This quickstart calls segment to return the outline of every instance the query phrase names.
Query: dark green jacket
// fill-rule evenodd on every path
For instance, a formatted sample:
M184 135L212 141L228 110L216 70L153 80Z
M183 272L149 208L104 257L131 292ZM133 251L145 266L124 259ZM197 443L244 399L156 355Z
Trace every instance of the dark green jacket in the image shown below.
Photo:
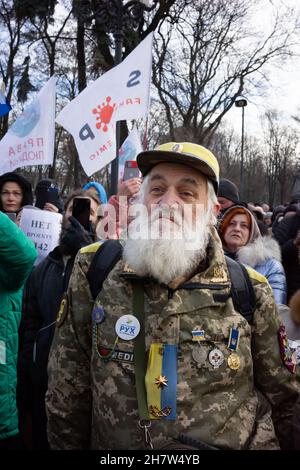
M21 316L22 290L24 283L32 268L37 255L36 251L33 244L23 233L4 213L0 212L0 439L8 438L18 433L18 421L16 401L17 367L18 339L18 332Z

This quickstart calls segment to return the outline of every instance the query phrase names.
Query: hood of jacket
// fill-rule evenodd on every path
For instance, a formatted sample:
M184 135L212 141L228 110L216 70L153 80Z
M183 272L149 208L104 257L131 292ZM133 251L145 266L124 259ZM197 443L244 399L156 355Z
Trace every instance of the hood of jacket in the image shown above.
M264 263L268 260L274 258L280 262L281 262L281 252L280 247L277 241L271 236L267 236L263 237L260 236L253 241L253 242L246 245L239 249L237 256L238 261L244 264L246 264L252 267L258 266Z
M33 203L33 197L32 186L30 182L24 177L14 172L9 172L0 176L0 192L2 191L3 185L7 182L16 182L22 189L23 193L23 197L21 205L22 207L25 205L32 205ZM1 200L0 202L0 210L2 210Z

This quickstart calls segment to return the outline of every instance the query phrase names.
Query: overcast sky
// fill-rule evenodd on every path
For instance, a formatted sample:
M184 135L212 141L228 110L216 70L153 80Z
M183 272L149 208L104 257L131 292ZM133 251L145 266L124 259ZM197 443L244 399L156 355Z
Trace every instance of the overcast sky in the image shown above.
M261 126L260 117L264 114L266 110L273 108L279 110L283 122L298 127L291 118L292 115L300 115L300 93L299 89L300 81L300 45L294 49L297 56L278 67L273 67L268 75L269 82L265 90L265 97L244 94L248 100L248 104L245 110L245 132L254 135L254 134L261 135ZM265 32L271 23L272 5L276 7L281 7L288 6L293 7L300 11L300 0L261 0L261 9L257 11L255 21ZM234 107L229 111L227 119L237 132L241 132L241 120L242 112L241 108ZM299 34L299 43L300 41L300 32Z

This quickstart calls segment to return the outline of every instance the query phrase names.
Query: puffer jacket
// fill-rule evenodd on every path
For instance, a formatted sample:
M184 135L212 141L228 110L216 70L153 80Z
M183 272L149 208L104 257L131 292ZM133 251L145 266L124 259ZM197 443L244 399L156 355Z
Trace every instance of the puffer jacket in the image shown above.
M254 242L248 244L239 250L236 257L238 261L251 267L261 274L266 277L273 291L276 304L286 304L286 294L287 290L286 283L286 279L284 269L281 263L281 253L279 244L275 239L269 236L257 238Z
M0 440L14 436L18 433L18 421L16 399L17 369L18 339L18 332L21 316L22 290L25 281L31 270L37 254L33 244L13 222L4 214L0 212Z

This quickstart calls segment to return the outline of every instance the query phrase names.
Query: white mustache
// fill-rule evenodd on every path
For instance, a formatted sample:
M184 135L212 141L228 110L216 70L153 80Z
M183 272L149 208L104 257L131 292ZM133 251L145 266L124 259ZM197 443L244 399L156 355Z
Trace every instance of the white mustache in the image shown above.
M150 221L151 223L156 221L158 220L165 219L181 227L183 224L183 215L181 210L175 209L162 208L158 207L158 208L151 212Z

